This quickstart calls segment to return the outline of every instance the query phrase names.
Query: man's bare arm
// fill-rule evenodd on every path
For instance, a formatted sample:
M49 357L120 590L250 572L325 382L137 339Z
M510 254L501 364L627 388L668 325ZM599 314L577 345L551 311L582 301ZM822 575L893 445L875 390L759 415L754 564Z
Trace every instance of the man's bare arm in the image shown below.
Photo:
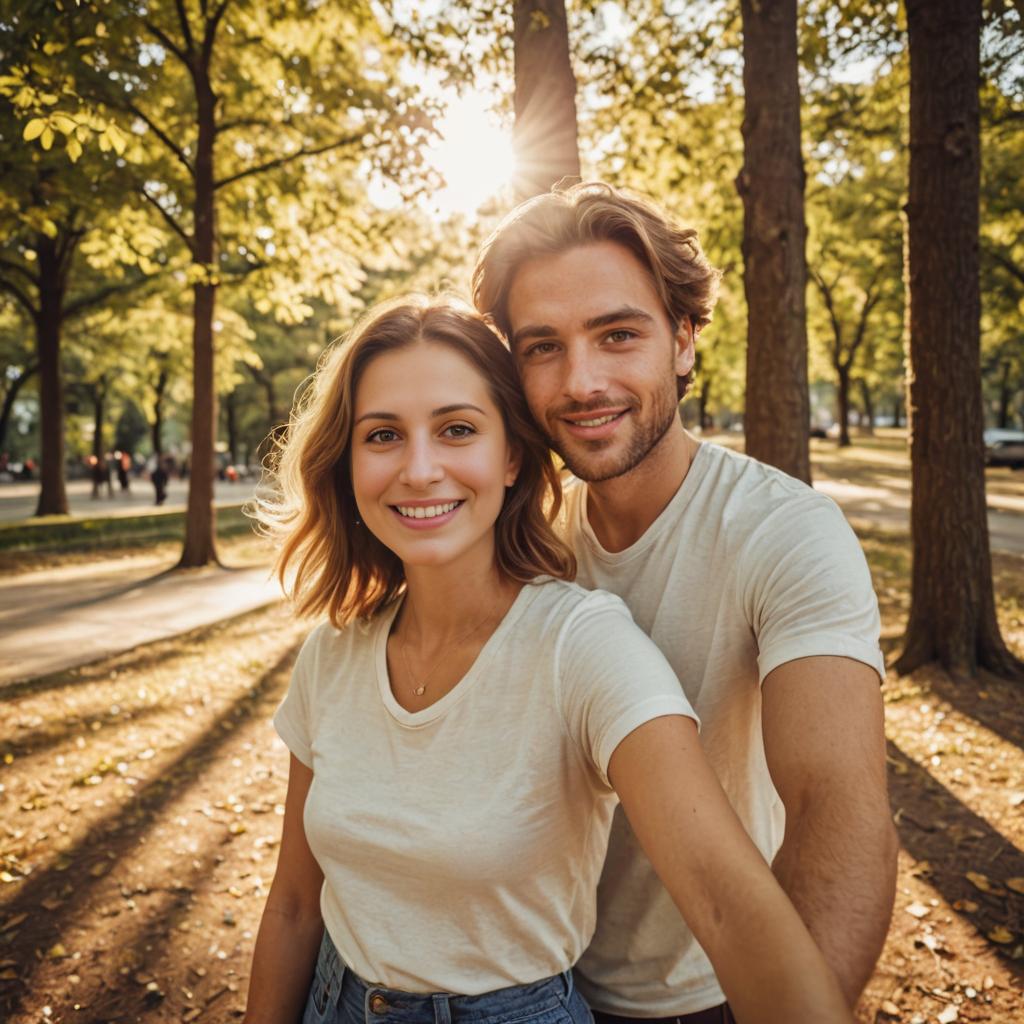
M769 770L787 811L784 841L771 867L832 967L851 1006L855 1004L872 973L886 937L894 900L898 844L891 818L887 792L882 700L876 672L862 663L842 657L810 657L786 663L770 673L763 683L762 727Z

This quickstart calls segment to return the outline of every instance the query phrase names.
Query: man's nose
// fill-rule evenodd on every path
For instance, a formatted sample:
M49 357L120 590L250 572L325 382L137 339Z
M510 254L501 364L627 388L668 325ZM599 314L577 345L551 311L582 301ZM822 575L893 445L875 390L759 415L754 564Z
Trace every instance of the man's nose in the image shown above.
M415 489L422 489L442 479L445 473L431 438L413 436L409 439L406 446L405 458L400 473L400 483Z
M583 402L607 390L607 379L599 358L595 353L585 350L570 353L565 364L565 374L563 385L566 396L578 402Z

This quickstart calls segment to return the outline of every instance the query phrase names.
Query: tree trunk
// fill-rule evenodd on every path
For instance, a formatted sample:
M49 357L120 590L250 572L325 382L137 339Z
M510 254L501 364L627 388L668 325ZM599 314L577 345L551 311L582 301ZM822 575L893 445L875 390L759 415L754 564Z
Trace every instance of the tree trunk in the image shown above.
M850 409L849 400L850 374L849 367L844 365L835 366L837 374L837 415L839 428L838 447L848 447L851 443L849 431L849 421Z
M178 567L197 567L218 561L215 543L215 510L213 504L216 420L216 397L214 387L213 321L215 306L216 276L214 165L215 99L209 80L208 68L200 68L195 77L198 125L195 172L193 260L207 268L207 276L194 286L193 359L193 406L191 432L192 447L184 545Z
M161 369L154 387L155 394L154 409L154 417L151 429L152 447L158 463L163 454L162 439L163 413L163 404L168 378L168 373L166 369Z
M34 375L38 368L38 363L31 363L19 374L11 379L0 410L0 452L6 449L6 437L9 426L14 404L23 385Z
M875 423L875 415L873 399L870 387L862 376L858 381L861 398L864 408L865 418L866 422L862 424L862 429L865 434L869 435L873 435Z
M902 420L903 400L902 396L897 396L893 405L893 415L894 427L898 427L902 426Z
M998 428L1007 429L1009 425L1009 413L1011 390L1009 383L1010 373L1010 360L1002 360L1002 370L1000 382Z
M744 205L744 287L748 305L747 366L745 412L746 452L805 481L810 481L809 434L810 408L807 365L804 175L800 137L800 99L797 72L796 0L742 0L745 109L743 125L744 164L736 183Z
M515 0L513 8L514 30L514 103L515 117L514 138L517 161L516 192L523 199L546 192L564 176L580 176L575 98L576 83L571 64L565 0Z
M980 354L979 217L979 64L981 0L907 0L910 65L910 165L908 199L909 389L908 413L912 469L912 529L913 561L911 608L904 648L896 666L902 674L936 659L956 678L973 677L979 667L1024 678L1024 668L1005 647L996 620L986 513L982 433L983 423Z
M63 316L63 304L67 268L62 264L56 240L40 235L36 248L39 267L39 294L40 306L35 325L40 379L39 386L40 412L40 490L35 516L68 515L68 507L64 476L65 447L64 432L64 391L60 363L60 338Z
M227 396L225 404L227 438L231 465L238 465L237 450L237 434L236 393L233 389Z

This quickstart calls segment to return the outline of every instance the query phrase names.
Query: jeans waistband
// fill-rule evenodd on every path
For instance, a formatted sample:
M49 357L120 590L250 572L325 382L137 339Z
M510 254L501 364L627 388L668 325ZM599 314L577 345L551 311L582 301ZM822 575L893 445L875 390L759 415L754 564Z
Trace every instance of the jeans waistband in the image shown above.
M528 1009L530 1016L565 1004L574 993L571 970L534 982L499 989L473 996L444 993L411 993L391 989L365 981L344 964L325 930L317 961L316 973L321 983L336 1001L344 1002L352 1011L361 1005L363 1018L369 1024L431 1024L470 1024L496 1024L522 1018Z

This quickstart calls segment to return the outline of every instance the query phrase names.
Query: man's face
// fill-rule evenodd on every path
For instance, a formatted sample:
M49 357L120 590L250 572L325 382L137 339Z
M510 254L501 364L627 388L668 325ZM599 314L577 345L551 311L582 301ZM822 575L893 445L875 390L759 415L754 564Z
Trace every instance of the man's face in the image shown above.
M525 262L515 274L509 293L510 341L529 406L554 447L577 477L594 483L627 474L646 458L671 428L677 417L677 377L690 372L694 357L692 328L687 321L674 333L665 308L645 268L629 250L614 242L600 241Z

